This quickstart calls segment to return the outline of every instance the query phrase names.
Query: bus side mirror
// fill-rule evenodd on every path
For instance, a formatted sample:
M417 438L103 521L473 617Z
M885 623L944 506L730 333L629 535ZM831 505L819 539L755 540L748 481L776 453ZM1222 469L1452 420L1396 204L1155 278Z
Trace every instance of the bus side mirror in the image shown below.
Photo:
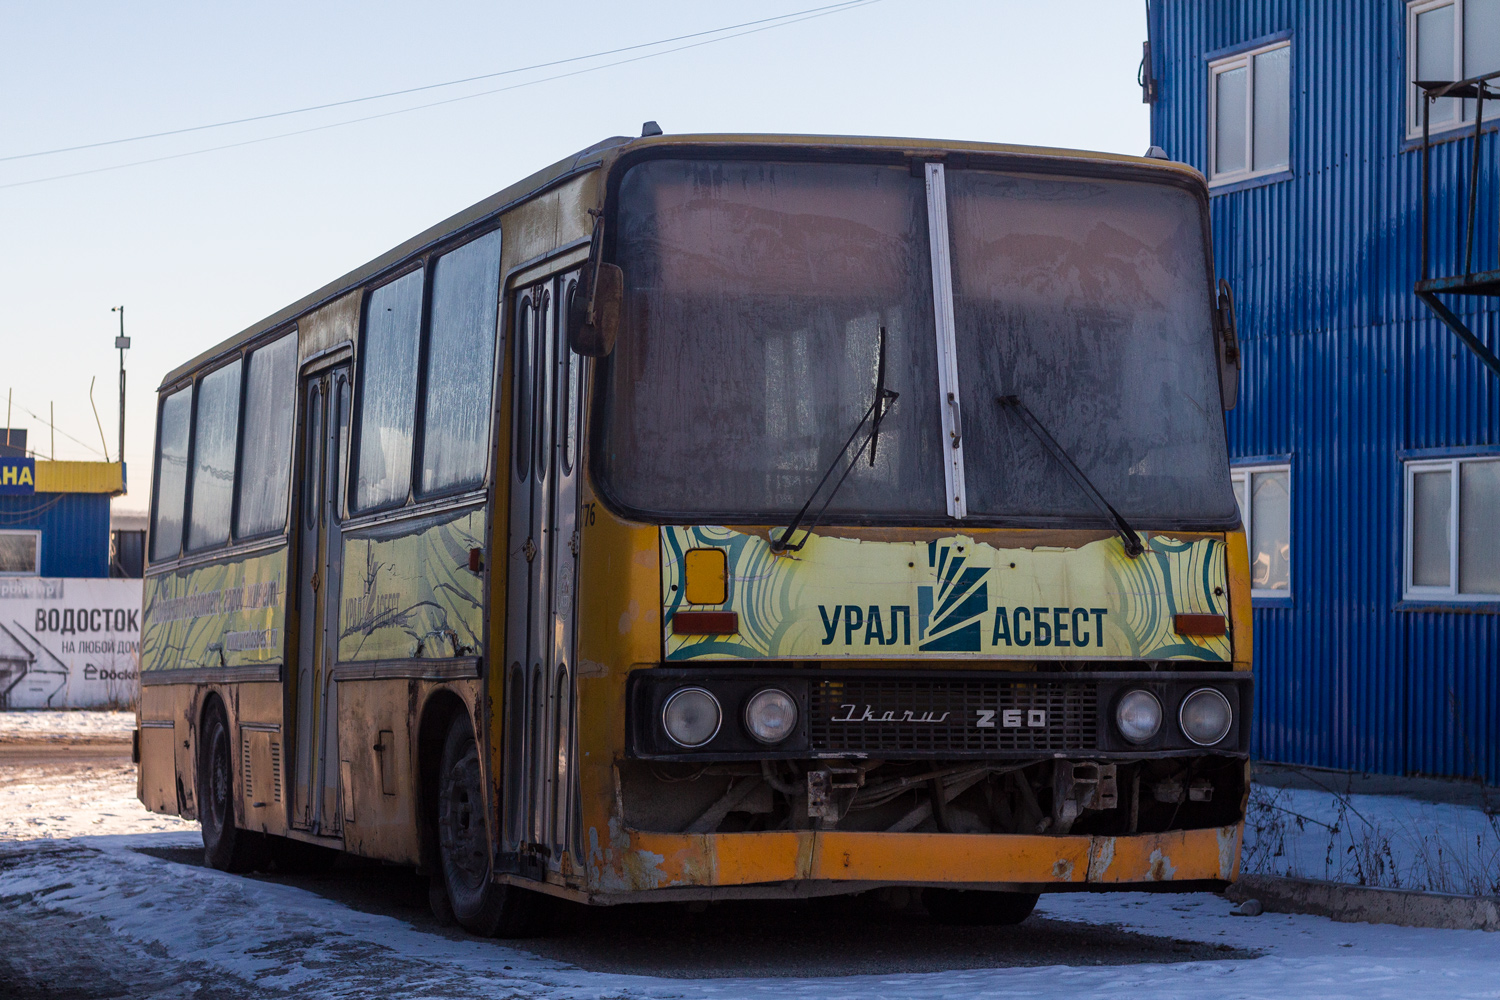
M1220 279L1218 286L1218 299L1215 320L1217 331L1217 354L1224 410L1232 409L1236 406L1241 370L1241 358L1234 298L1230 285L1226 280Z
M570 349L579 356L596 358L607 356L614 348L619 328L623 297L623 272L616 264L598 264L592 291L585 291L582 283L569 304L568 323L568 341Z

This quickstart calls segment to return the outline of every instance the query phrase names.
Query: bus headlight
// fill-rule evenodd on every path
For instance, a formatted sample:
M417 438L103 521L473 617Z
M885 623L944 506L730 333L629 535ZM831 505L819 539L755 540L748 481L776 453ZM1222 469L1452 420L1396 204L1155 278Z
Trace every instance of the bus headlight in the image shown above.
M1155 737L1161 726L1163 714L1160 702L1151 692L1136 688L1128 692L1119 699L1115 712L1116 724L1123 737L1133 743L1145 743Z
M1179 723L1185 735L1195 744L1209 746L1216 744L1227 736L1231 728L1233 713L1228 699L1220 692L1211 688L1202 688L1192 692L1183 700L1179 713Z
M797 704L790 694L778 688L766 688L753 695L746 705L744 719L746 728L755 739L764 744L774 744L785 740L795 729L798 718Z
M678 745L688 748L700 747L711 741L718 732L722 721L722 712L718 701L712 693L700 687L683 687L672 693L667 699L662 710L662 723L668 737Z

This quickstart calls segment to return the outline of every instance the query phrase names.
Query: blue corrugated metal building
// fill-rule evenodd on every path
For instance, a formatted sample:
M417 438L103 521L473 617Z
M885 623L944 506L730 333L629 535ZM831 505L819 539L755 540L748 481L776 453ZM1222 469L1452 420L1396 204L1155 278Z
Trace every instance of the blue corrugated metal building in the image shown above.
M1500 70L1500 0L1151 0L1143 87L1152 104L1152 143L1210 177L1216 265L1235 291L1244 365L1239 405L1229 415L1229 441L1252 551L1258 756L1275 761L1398 774L1500 777L1500 138L1480 117L1480 106L1451 96L1428 99L1433 82L1453 82ZM1452 324L1415 293L1423 278ZM1482 102L1484 119L1500 119L1500 99ZM1427 274L1422 273L1426 200Z
M80 578L110 577L110 498L108 494L82 493L38 493L28 497L0 496L0 532L24 543L25 550L34 551L35 568L24 566L27 551L20 551L21 561L15 570L7 569L5 575Z
M0 577L95 578L141 575L139 570L129 571L130 554L119 543L133 541L137 532L112 531L110 500L124 491L124 466L114 462L62 462L37 459L25 446L25 432L0 427L0 533Z

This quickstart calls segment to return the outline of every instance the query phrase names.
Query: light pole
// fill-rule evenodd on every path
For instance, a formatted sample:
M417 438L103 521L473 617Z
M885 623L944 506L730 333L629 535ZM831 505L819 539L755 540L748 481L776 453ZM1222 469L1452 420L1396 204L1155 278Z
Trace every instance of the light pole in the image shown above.
M119 334L115 340L115 346L119 351L119 432L118 455L123 471L124 459L125 435L126 379L123 358L124 351L130 347L131 342L124 332L124 306L120 305L110 310L119 314Z

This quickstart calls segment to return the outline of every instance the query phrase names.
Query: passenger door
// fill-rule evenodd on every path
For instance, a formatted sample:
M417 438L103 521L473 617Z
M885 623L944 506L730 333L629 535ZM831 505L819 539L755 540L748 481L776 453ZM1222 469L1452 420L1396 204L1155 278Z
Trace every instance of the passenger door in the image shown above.
M575 271L517 289L512 295L515 384L511 447L506 650L503 851L512 869L537 874L541 868L559 869L562 855L576 837L574 778L575 730L574 615L577 580L580 359L567 348L564 316L578 278Z
M339 757L337 739L337 688L331 677L337 642L341 560L341 519L350 411L349 367L339 367L303 378L301 397L303 408L300 488L297 509L298 564L297 583L298 638L293 696L296 707L293 716L294 778L292 826L329 837L339 833Z

